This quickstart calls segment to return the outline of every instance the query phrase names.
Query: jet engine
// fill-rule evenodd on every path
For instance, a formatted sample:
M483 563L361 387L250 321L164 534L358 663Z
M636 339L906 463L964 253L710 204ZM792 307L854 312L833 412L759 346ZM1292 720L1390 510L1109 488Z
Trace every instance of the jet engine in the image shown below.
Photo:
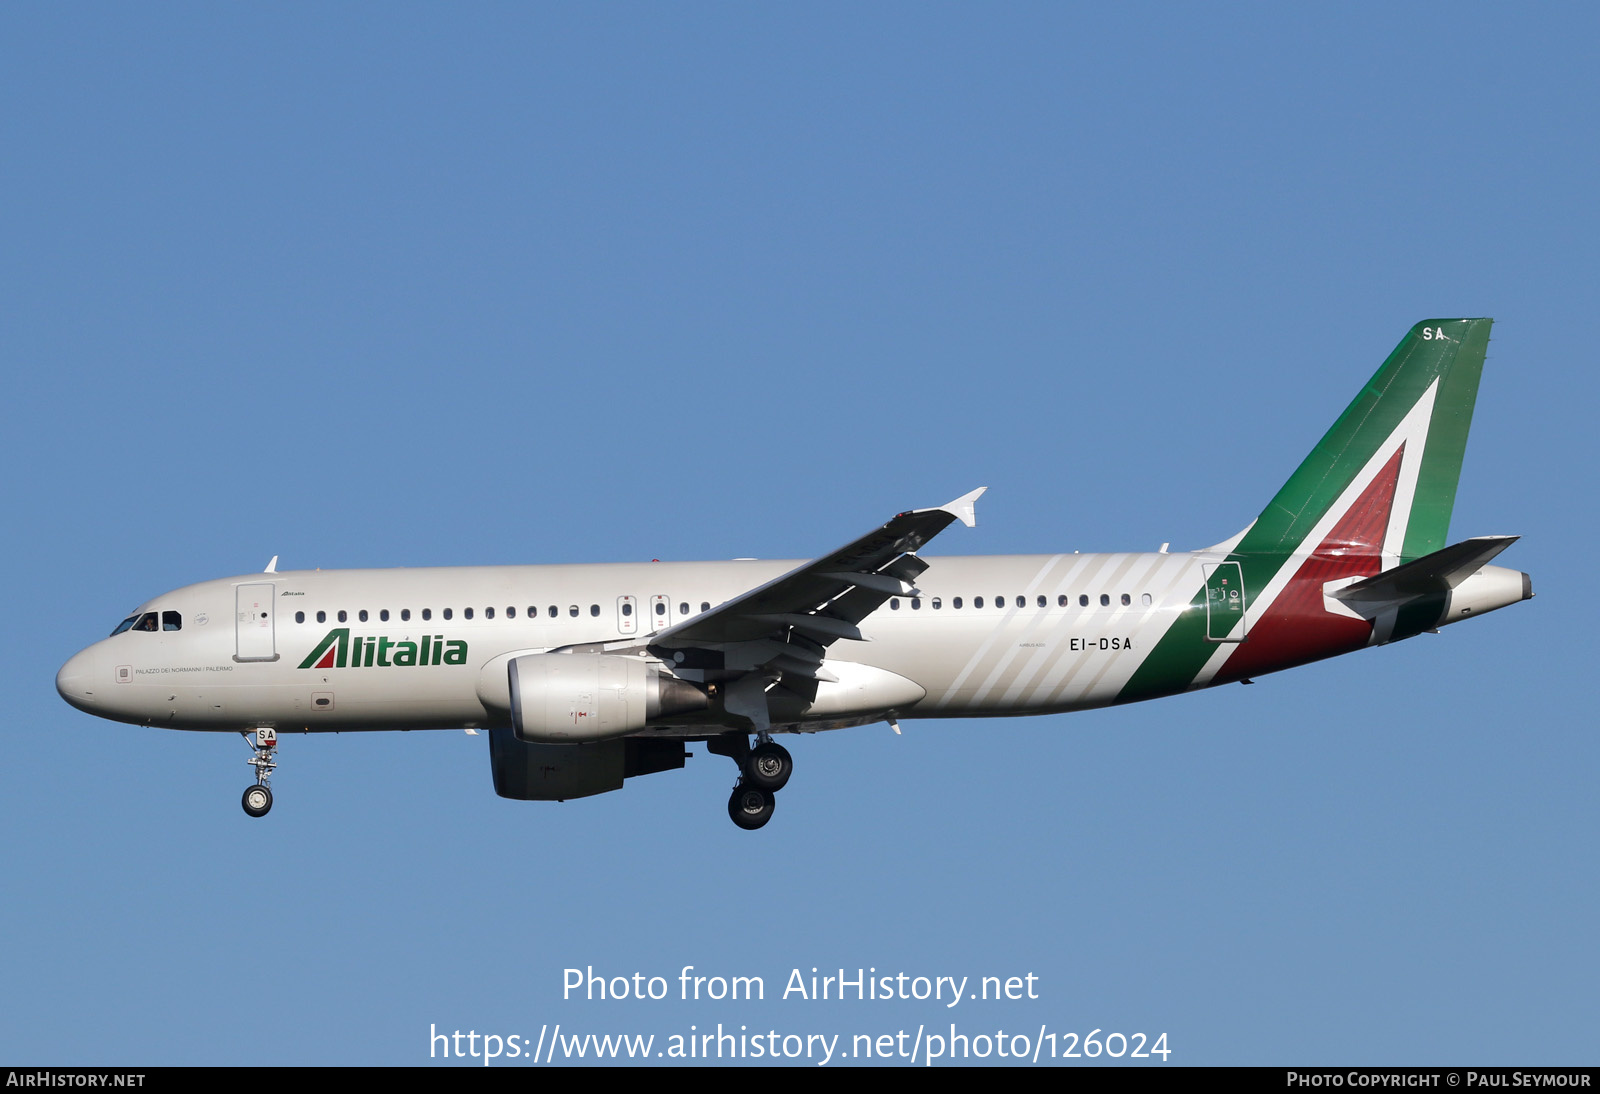
M709 700L700 688L663 672L660 665L620 655L586 653L555 653L518 656L508 662L512 726L517 739L527 743L564 744L600 741L642 730L652 720L706 708Z

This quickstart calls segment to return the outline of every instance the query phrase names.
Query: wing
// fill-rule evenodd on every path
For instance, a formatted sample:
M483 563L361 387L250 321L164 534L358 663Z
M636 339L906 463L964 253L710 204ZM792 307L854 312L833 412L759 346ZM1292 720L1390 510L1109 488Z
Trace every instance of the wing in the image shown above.
M814 693L818 683L837 679L823 667L827 647L839 640L868 641L858 625L892 596L918 596L914 582L929 566L914 553L957 519L970 527L975 524L975 502L986 488L979 488L941 507L903 512L872 532L691 619L661 631L649 640L649 650L685 678L724 683L727 711L749 719L761 732L769 727L767 692L775 684L803 696Z

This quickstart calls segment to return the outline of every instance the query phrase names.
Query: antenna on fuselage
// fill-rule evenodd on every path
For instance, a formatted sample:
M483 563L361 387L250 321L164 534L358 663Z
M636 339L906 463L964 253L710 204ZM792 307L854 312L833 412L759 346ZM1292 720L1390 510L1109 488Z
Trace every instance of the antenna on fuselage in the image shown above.
M275 573L279 555L273 555L263 572L266 573Z

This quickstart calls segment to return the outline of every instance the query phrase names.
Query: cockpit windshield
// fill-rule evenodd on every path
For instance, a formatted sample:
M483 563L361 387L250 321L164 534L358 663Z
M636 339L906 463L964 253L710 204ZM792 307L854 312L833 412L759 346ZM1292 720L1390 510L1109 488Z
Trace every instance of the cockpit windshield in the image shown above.
M181 630L182 625L181 612L169 611L136 613L126 618L111 632L113 636L129 630L148 632Z

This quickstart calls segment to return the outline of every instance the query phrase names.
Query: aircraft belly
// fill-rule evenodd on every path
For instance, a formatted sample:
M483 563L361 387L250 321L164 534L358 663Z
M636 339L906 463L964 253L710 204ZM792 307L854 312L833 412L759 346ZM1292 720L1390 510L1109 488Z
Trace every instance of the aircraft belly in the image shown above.
M458 728L482 726L491 723L475 695L394 695L367 688L337 688L324 684L235 684L225 685L127 685L115 692L116 708L96 712L129 723L185 730L233 732L271 725L285 731L350 731L359 729Z

